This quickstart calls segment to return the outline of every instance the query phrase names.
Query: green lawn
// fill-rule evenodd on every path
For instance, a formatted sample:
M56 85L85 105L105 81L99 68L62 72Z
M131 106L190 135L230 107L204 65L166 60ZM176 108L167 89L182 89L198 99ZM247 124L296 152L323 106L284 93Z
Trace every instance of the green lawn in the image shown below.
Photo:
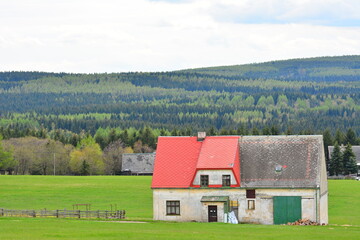
M91 210L106 210L111 208L110 204L116 204L119 210L126 209L128 217L145 218L152 218L152 193L150 188L151 182L151 177L147 176L45 176L0 176L0 189L1 193L0 204L0 208L15 209L41 209L46 208L51 210L60 209L72 209L72 204L82 204L91 203Z
M360 181L348 180L330 180L328 186L329 184L329 224L341 224L360 225Z
M40 219L0 218L0 239L104 239L162 239L166 240L179 239L227 239L231 240L236 239L249 239L253 240L262 239L282 239L286 240L299 239L309 239L330 240L349 239L353 240L360 235L360 227L328 226L271 226L242 224L236 225L220 223L177 223L161 222L139 223L128 223L106 222L58 219Z
M108 222L92 220L23 218L0 218L0 239L135 239L268 239L360 239L360 181L336 181L329 181L329 212L330 226L272 226L245 224L234 225L219 223L180 223L164 222L130 223ZM117 204L119 209L125 209L130 220L150 220L152 216L152 196L150 188L151 177L119 176L67 177L41 176L0 176L0 207L18 209L60 209L64 208L71 209L73 203L92 203L92 209L109 209L111 204Z

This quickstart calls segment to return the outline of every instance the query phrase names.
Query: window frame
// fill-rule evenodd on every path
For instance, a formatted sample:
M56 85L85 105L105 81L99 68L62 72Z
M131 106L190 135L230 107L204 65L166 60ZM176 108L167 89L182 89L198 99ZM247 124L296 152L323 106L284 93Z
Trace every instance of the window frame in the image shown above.
M250 210L255 210L255 199L249 199L251 200L247 200L247 209Z
M246 198L253 199L257 198L256 197L256 193L255 189L247 189L246 192Z
M200 187L208 187L209 185L209 175L200 175Z
M166 203L166 215L171 216L179 216L180 214L180 200L167 200Z
M227 175L222 175L222 187L230 187L231 185L231 175L225 174Z

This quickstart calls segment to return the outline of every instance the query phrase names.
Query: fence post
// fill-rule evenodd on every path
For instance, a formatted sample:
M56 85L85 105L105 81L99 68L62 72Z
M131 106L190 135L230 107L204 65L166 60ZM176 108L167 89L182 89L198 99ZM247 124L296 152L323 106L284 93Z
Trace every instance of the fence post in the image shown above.
M100 218L100 213L98 209L97 214L97 218Z
M4 210L5 209L1 208L1 216L4 216Z
M78 218L81 218L81 210L78 210Z
M59 210L56 210L56 218L59 218Z
M35 218L36 217L36 213L34 209L33 211L33 217Z

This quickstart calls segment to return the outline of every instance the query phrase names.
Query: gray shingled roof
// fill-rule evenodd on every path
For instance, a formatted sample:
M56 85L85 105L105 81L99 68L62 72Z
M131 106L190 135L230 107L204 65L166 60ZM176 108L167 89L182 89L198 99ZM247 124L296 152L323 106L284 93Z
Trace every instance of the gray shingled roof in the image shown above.
M146 173L148 174L153 173L154 165L155 153L135 153L133 154L123 154L122 157L122 171L129 170L133 173L142 173L142 174Z
M241 182L243 187L317 187L320 183L320 165L323 157L323 143L322 136L243 136L240 140Z
M356 157L357 164L359 165L360 163L360 146L352 146L352 149ZM329 153L329 157L331 158L331 154L333 150L334 146L328 146ZM342 152L345 148L345 146L341 146Z

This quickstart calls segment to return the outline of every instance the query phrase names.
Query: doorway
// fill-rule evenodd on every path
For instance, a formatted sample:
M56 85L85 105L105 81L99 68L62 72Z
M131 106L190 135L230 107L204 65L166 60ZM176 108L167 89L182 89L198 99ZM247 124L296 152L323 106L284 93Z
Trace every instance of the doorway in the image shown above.
M217 206L215 205L212 205L208 206L208 222L216 222L218 221L217 216Z
M293 222L298 220L302 218L301 197L299 196L275 196L273 198L274 220L274 224L285 224L289 222Z

